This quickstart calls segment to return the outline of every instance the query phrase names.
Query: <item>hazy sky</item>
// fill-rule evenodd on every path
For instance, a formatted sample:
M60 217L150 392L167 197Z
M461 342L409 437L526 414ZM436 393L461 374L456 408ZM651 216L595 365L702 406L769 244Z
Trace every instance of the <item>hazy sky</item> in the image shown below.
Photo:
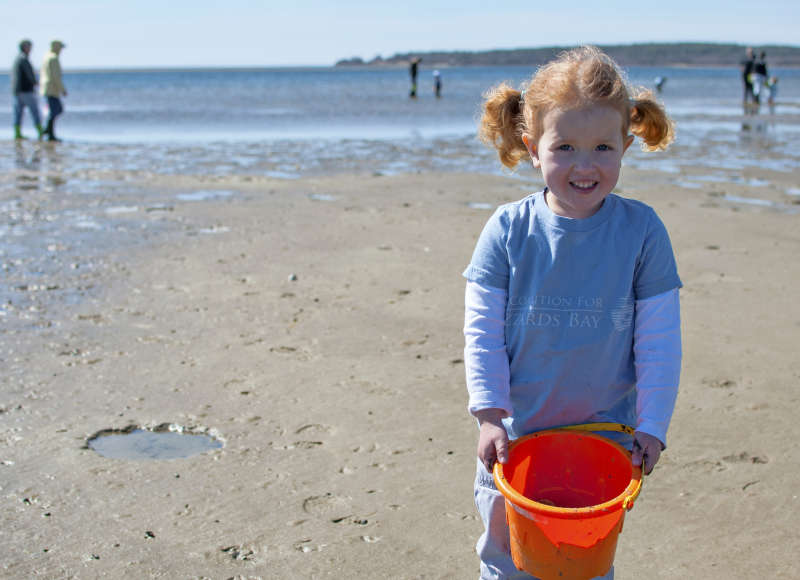
M68 45L61 57L65 68L164 66L228 66L331 65L338 59L359 56L366 59L403 52L437 50L476 50L590 43L601 44L672 41L698 41L800 45L800 3L796 0L666 0L659 2L576 0L569 1L503 0L497 3L486 0L283 0L0 0L0 37L6 45L8 68L21 38L28 37L34 41L33 61L40 62L51 39L59 38Z

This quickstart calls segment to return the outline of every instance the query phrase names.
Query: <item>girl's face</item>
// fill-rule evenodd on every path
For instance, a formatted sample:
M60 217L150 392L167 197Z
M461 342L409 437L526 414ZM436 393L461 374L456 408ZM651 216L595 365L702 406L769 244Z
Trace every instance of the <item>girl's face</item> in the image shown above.
M542 121L542 135L535 144L525 139L535 167L541 168L544 180L548 188L546 201L551 210L558 215L571 218L582 219L589 217L598 211L607 195L612 191L618 180L622 156L634 139L632 135L622 138L622 113L609 106L594 106L589 108L568 110L552 109L546 113Z

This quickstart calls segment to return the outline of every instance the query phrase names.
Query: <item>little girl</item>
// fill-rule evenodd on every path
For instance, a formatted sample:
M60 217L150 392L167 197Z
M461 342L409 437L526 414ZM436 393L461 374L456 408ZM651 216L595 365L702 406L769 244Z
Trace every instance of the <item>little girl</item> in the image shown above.
M480 424L475 500L486 530L476 545L481 561L481 579L532 578L516 569L510 557L504 500L495 487L491 473L494 461L506 462L509 439L556 426L594 422L613 422L636 426L635 438L619 441L633 450L632 461L650 474L664 447L678 388L681 353L678 291L681 285L667 230L648 205L612 194L619 176L622 156L637 135L645 150L663 150L673 139L672 124L662 107L646 92L634 96L616 63L595 47L583 47L564 53L538 71L522 93L503 83L487 93L479 132L483 140L497 149L501 162L511 169L528 156L543 175L545 190L499 207L484 228L466 271L465 360L470 412Z

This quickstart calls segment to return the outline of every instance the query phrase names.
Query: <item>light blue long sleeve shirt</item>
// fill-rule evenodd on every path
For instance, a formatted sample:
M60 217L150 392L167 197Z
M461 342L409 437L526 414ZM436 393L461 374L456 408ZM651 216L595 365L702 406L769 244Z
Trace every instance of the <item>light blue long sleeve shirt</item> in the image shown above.
M542 192L500 207L483 230L464 277L480 286L504 291L504 297L495 296L470 315L481 317L480 309L502 313L488 322L491 330L481 329L479 338L468 341L465 358L471 409L499 407L510 413L504 422L511 438L554 426L599 421L608 421L634 425L664 441L677 389L674 360L664 366L659 357L673 357L645 332L634 345L637 310L646 309L648 299L681 287L667 231L652 209L640 202L609 194L599 211L588 219L578 220L557 216L547 207ZM678 371L680 355L679 318L669 315L660 328L678 339ZM659 386L637 388L637 372L641 382ZM637 394L661 393L660 398L646 395L639 401ZM669 408L666 414L652 411ZM507 379L507 393L502 389Z

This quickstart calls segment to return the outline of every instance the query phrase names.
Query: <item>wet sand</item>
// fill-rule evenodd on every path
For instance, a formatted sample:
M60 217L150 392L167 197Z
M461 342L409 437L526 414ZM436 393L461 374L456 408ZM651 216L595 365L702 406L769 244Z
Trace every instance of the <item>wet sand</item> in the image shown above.
M10 578L477 578L474 544L481 528L472 504L476 427L467 413L462 361L463 271L490 207L526 194L520 179L474 175L430 173L425 175L320 177L295 180L175 175L127 176L145 190L183 192L221 190L233 193L163 208L135 210L155 227L142 229L142 243L102 248L75 245L47 250L60 265L47 272L46 281L14 279L15 292L0 317L0 490L3 537L0 576ZM626 169L619 191L654 205L671 232L683 282L684 372L667 451L626 521L616 558L617 578L793 578L796 574L799 454L797 450L800 311L795 285L800 278L800 234L795 213L730 201L725 195L747 195L747 183L707 182L689 188ZM166 422L220 437L225 447L186 459L131 461L108 459L87 448L87 439L100 430L158 426ZM785 173L768 177L784 189L798 186ZM14 261L6 258L2 276L16 276Z

